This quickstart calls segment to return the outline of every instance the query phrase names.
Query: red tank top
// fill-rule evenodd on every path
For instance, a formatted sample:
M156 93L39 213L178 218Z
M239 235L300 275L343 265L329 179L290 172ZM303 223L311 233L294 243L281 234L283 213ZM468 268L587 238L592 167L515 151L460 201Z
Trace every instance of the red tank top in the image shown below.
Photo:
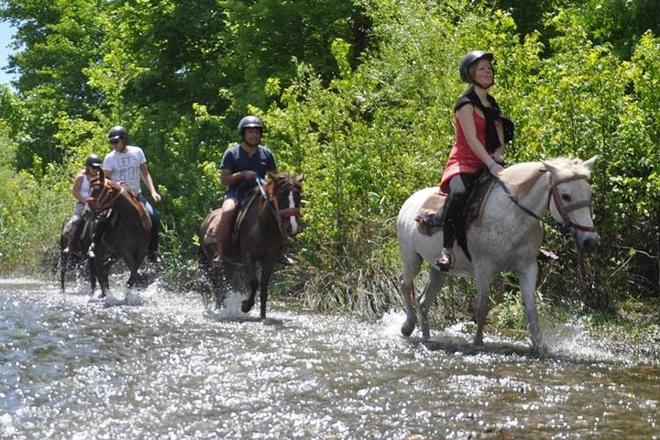
M476 172L485 164L477 157L468 144L459 121L455 116L455 141L449 155L441 181L440 188L442 192L447 193L449 180L454 176L460 173L467 173L471 174ZM475 110L473 113L477 138L484 146L486 141L486 119Z

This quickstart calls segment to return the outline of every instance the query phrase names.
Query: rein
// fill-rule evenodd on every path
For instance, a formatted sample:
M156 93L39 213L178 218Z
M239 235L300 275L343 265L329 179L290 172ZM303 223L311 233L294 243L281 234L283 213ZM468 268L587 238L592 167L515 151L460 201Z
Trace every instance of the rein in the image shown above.
M102 185L102 189L100 195L94 200L94 204L98 206L99 209L103 210L107 208L111 208L119 197L126 191L121 185L118 192L117 190L115 194L115 189L106 179Z
M572 235L573 232L577 230L591 232L595 231L595 227L582 226L571 221L568 217L568 213L580 208L592 206L590 201L585 200L573 203L567 206L562 205L560 197L557 188L559 184L575 180L587 179L586 177L578 176L562 179L553 182L553 177L551 173L551 188L548 197L548 210L550 207L550 200L554 200L555 204L564 223L559 222L554 219L550 222L539 216L531 210L520 203L501 179L496 179L509 199L519 208L528 215L549 226L566 236Z

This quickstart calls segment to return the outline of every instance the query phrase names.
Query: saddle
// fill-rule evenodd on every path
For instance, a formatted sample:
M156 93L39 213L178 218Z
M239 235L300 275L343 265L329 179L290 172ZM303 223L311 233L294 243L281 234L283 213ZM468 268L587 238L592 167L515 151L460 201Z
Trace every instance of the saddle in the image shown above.
M230 237L232 244L235 244L238 240L240 230L247 216L248 210L259 196L259 192L254 192L245 202L241 203L237 217L232 228L232 233ZM218 223L211 221L202 239L204 243L209 245L217 243L217 227Z
M468 225L480 225L484 207L484 202L492 191L497 181L490 173L484 172L479 175L475 183L470 190L467 197L466 208L460 217L461 221L457 229L457 241L467 257L471 259L470 255L467 249L467 244L465 231ZM423 222L423 219L441 210L446 200L446 194L439 191L429 196L416 215L417 227L420 233L430 236L442 229L442 225L436 226L431 226Z

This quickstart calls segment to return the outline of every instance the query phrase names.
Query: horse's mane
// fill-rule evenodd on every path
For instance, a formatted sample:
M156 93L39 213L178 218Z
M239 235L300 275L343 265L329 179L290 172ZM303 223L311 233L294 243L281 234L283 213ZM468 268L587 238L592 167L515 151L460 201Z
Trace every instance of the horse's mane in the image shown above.
M517 197L521 198L529 192L533 186L543 174L550 171L543 163L547 163L559 171L554 177L558 179L574 177L590 177L591 172L588 168L584 166L582 161L578 159L567 157L558 157L541 162L526 162L515 164L503 170L500 175L501 179Z
M125 200L132 209L137 212L143 227L147 230L151 228L151 220L143 205L139 201L137 196L128 185L108 179L105 179L105 183L111 187L113 191Z

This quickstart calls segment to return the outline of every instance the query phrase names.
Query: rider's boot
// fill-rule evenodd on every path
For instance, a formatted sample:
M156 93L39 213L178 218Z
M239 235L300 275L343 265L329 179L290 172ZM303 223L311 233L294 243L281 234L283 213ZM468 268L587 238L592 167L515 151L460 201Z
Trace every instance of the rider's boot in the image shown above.
M279 260L278 260L280 264L287 266L290 266L295 265L295 261L290 257L284 253L282 255L281 253Z

